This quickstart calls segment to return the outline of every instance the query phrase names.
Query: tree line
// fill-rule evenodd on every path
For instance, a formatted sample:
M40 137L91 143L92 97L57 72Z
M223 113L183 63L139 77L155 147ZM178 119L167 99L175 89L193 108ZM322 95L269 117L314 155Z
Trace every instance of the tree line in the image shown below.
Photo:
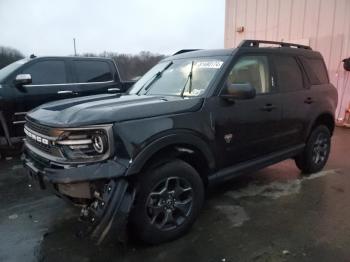
M11 63L20 59L24 58L24 55L19 51L15 49L10 47L6 47L0 46L0 69L6 66Z
M138 54L133 55L131 54L122 54L111 52L104 52L100 54L85 53L80 56L95 57L108 57L113 59L117 66L121 77L124 80L132 80L144 74L162 59L166 56L159 54L155 54L147 51L143 51Z
M152 67L166 56L159 54L155 54L147 51L143 51L138 54L122 54L114 52L104 52L99 54L91 53L83 53L78 56L97 57L107 57L112 58L115 62L118 68L120 75L123 80L132 80L144 74ZM13 48L0 46L0 69L17 60L24 58L24 55L19 51Z

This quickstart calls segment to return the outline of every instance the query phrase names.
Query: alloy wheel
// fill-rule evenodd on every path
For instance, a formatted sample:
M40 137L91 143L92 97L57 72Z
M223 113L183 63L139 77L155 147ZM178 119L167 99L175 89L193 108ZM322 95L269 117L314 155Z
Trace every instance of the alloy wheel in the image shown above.
M159 182L152 190L147 199L146 206L146 212L151 224L163 231L171 230L177 228L185 222L187 217L191 214L193 202L193 190L189 183L186 179L178 177L168 177Z
M312 157L313 162L318 165L322 163L327 160L326 159L329 151L330 144L329 146L329 140L327 136L325 134L321 133L317 136L317 138L313 146Z

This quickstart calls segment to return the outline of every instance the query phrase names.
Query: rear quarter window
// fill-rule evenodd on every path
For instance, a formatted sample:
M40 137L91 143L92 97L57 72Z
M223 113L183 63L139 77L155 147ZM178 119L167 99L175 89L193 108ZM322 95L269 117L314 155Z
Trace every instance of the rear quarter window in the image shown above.
M104 61L93 61L75 60L74 63L77 76L77 79L78 83L99 82L113 81L113 76L110 67L108 63Z
M325 84L329 83L328 73L325 65L322 59L319 59L302 57L301 60L305 69L307 75L311 83L311 84L316 85Z
M278 85L282 92L287 92L297 90L299 90L303 88L303 77L301 69L298 63L294 57L290 56L275 56L274 58L274 62L276 69L278 84Z

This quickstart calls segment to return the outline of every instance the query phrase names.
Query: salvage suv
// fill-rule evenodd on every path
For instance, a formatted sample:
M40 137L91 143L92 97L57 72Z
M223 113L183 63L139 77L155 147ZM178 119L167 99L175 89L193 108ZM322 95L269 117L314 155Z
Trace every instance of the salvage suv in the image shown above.
M31 176L44 188L50 188L58 195L82 207L80 218L86 226L86 233L98 242L102 241L110 230L114 236L125 224L139 240L153 244L171 240L183 235L191 226L200 212L207 187L290 158L295 159L296 165L305 173L319 172L326 163L330 151L331 139L334 128L334 113L337 103L337 92L329 81L322 55L307 46L278 42L245 40L236 49L212 50L183 50L163 60L142 77L127 94L99 95L53 102L40 106L28 114L25 126L26 139L24 160Z

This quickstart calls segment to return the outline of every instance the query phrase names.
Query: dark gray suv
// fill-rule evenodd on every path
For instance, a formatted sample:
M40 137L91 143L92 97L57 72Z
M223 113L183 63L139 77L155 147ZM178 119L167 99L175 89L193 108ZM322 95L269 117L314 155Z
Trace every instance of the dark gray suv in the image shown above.
M294 158L297 165L304 173L317 172L323 168L329 155L334 124L334 114L337 104L337 92L329 81L322 55L307 46L277 42L246 40L235 49L213 50L184 50L163 60L142 77L127 94L100 95L59 101L40 106L28 114L25 129L26 135L25 164L30 174L44 188L51 188L55 193L82 207L81 219L86 222L88 234L100 242L112 228L114 233L125 223L133 234L147 243L158 243L179 237L189 229L199 214L207 187L219 182L227 181L235 176L256 170L289 158Z

